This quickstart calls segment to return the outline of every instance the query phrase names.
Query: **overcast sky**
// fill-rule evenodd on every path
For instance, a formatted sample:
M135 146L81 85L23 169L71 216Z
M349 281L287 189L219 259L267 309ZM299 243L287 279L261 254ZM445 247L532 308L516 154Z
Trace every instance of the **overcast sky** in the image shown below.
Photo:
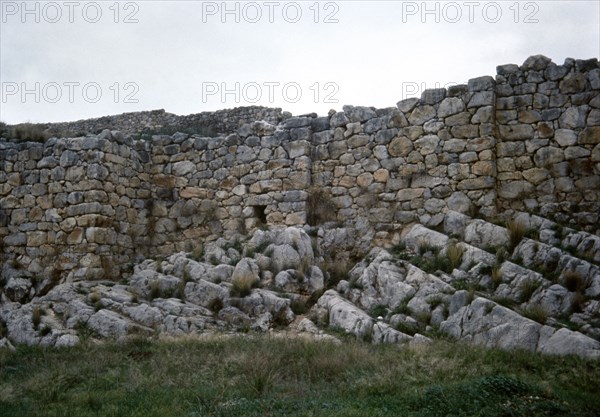
M0 119L6 123L68 121L135 111L161 109L180 115L247 105L280 107L295 114L314 112L324 115L331 109L341 110L344 104L390 107L403 98L420 95L422 89L465 83L469 78L494 74L497 64L522 63L529 55L542 54L561 64L568 57L586 59L600 56L600 1L458 1L454 2L368 1L303 1L213 2L189 1L103 1L29 2L0 0L0 80L1 84Z

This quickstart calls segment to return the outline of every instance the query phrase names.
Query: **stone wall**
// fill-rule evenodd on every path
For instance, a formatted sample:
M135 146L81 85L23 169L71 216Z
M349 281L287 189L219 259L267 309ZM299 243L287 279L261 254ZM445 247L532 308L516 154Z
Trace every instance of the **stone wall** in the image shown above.
M306 225L331 220L360 226L368 236L385 239L414 221L433 227L441 223L447 210L491 216L513 210L533 210L596 231L600 205L600 68L597 60L579 61L569 60L559 67L542 56L530 57L523 66L500 65L496 79L486 76L470 80L467 85L425 91L421 97L400 101L396 107L381 109L350 106L321 118L314 115L291 117L277 109L251 108L226 117L227 134L211 137L185 134L155 135L149 140L137 140L112 128L88 137L52 139L43 144L0 141L0 238L3 260L11 259L34 276L62 278L119 278L139 257L167 255L180 250L192 251L204 241L251 230L262 225ZM146 128L148 123L114 123L132 134ZM159 111L130 116L116 116L124 120L148 120L148 114L167 116ZM88 124L91 130L110 125L96 119Z
M578 225L596 225L599 219L600 207L600 147L600 71L597 60L584 61L567 59L563 65L555 65L547 57L537 56L529 58L521 67L514 65L499 65L497 79L496 121L498 128L498 205L500 209L537 210L544 216L556 216L557 220L564 222L574 219Z
M213 112L205 112L181 116L169 113L162 110L129 113L92 119L68 122L41 124L46 129L52 134L99 134L103 129L117 130L125 134L139 134L164 130L177 131L191 131L214 135L233 131L245 123L249 123L256 120L263 120L276 124L289 115L278 108L269 108L258 106L251 106L220 110Z
M149 160L148 144L142 142L134 143L115 131L115 135L106 134L72 139L51 139L44 144L0 142L0 196L0 233L3 237L4 256L18 261L19 266L40 277L47 276L55 270L74 279L86 277L115 279L140 249L139 236L145 235L144 219L139 219L146 201L151 200L147 164Z

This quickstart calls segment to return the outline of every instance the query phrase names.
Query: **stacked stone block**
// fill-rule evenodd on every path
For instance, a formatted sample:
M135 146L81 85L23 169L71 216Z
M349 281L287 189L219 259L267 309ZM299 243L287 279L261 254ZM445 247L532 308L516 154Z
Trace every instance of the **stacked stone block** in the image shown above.
M596 58L588 61L567 59L563 65L556 65L544 56L529 57L521 67L514 65L498 66L497 85L496 121L498 126L498 202L501 209L510 209L539 211L543 216L555 216L557 220L564 222L574 219L577 224L584 226L598 224L600 209L600 95L600 69Z

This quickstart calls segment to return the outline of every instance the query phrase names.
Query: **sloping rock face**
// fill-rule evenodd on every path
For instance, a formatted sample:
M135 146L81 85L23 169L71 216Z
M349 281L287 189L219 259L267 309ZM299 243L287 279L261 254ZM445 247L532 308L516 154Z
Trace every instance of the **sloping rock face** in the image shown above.
M558 330L523 317L515 312L492 301L477 297L471 304L463 307L439 325L441 331L457 339L482 345L488 347L497 347L505 349L520 349L535 352L554 354L572 354L589 358L600 358L600 343L577 332L564 328Z
M458 341L503 349L520 349L543 354L574 355L597 359L600 355L600 302L596 289L600 275L593 256L581 260L574 249L568 253L560 249L562 242L592 242L582 245L582 251L596 244L596 236L573 230L559 231L555 223L520 214L515 217L524 225L542 225L537 234L544 237L545 243L522 236L511 253L503 246L513 238L507 228L449 211L442 224L446 226L435 231L418 224L406 228L395 245L388 250L374 247L353 266L347 257L331 263L331 254L322 252L348 250L347 240L339 237L356 235L356 231L341 229L334 225L323 228L285 228L256 231L251 237L217 241L207 245L201 253L176 253L166 258L148 259L135 266L133 274L121 283L106 281L79 281L56 285L45 294L28 300L29 280L17 275L2 296L0 315L4 337L2 347L22 343L55 346L70 346L88 338L123 338L133 335L180 335L210 332L269 331L283 329L305 333L318 340L336 340L322 332L335 330L368 342L419 345L430 343L432 336L443 334ZM457 223L463 227L466 243L456 240ZM492 254L477 246L494 247L493 242L500 245L497 254ZM478 234L493 231L493 237Z

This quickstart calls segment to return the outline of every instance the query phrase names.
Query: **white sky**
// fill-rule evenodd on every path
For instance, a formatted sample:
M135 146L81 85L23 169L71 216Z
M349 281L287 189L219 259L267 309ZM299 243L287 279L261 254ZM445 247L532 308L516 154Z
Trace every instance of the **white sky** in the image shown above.
M567 57L586 59L600 56L600 1L414 1L302 1L212 2L190 1L82 1L30 2L14 1L0 0L0 120L8 123L66 121L160 108L180 115L254 104L282 108L295 114L314 112L324 115L330 109L340 110L344 104L390 107L403 98L420 95L422 89L466 82L469 78L495 74L497 65L511 63L521 64L529 55L544 54L561 65ZM231 92L222 96L224 88Z

